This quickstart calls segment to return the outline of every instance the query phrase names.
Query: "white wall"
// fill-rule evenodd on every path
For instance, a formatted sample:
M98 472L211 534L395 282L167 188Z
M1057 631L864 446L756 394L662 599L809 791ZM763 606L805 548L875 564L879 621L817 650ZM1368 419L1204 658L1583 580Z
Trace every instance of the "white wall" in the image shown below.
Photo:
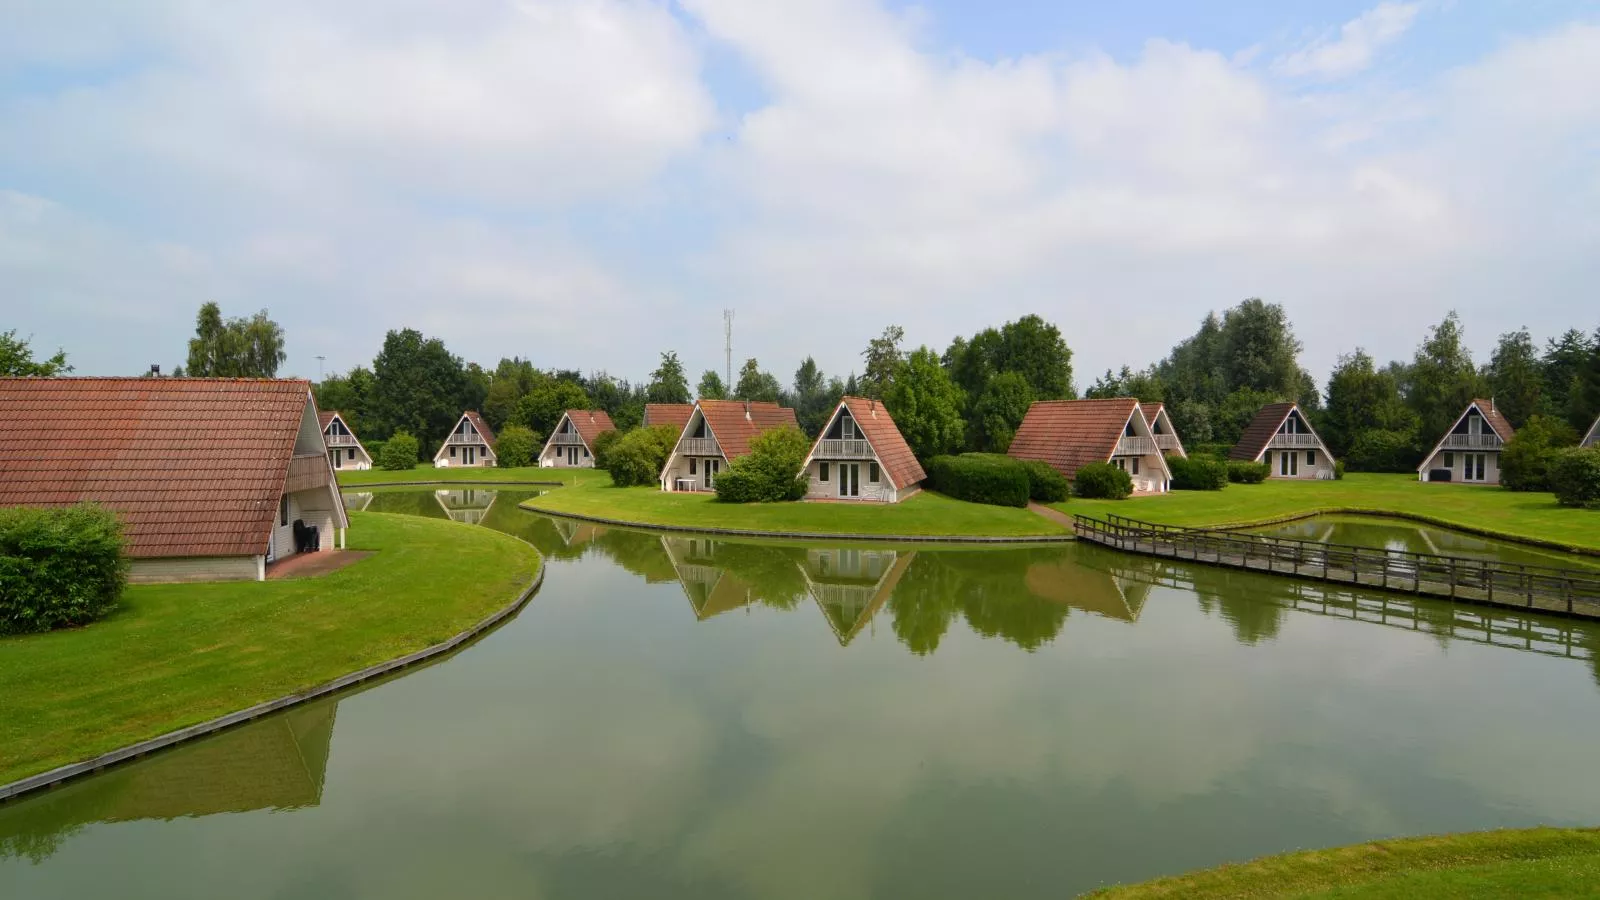
M1333 478L1334 462L1326 451L1320 448L1313 451L1306 449L1285 450L1271 449L1263 453L1262 461L1269 464L1269 478L1284 480L1312 480ZM1279 475L1281 469L1280 454L1293 453L1298 454L1296 475ZM1306 454L1314 451L1316 460L1315 464L1308 464Z
M804 474L808 481L807 499L837 499L895 503L900 499L900 493L892 485L880 465L878 483L870 480L870 460L812 460L806 467ZM860 493L858 497L839 498L839 467L842 463L859 465L860 479ZM829 468L829 481L821 481L821 469L824 462Z
M705 490L705 464L713 460L702 457L691 457L677 456L669 461L662 480L663 489L669 491L676 490L676 481L681 478L694 479L694 490ZM728 464L725 460L715 459L720 467L719 471L727 471ZM690 472L692 459L694 472Z
M336 550L337 534L337 521L333 510L330 506L326 489L319 489L288 494L289 505L287 524L279 524L284 520L277 518L278 512L274 510L271 557L275 560L283 560L295 554L293 523L298 519L303 520L305 524L319 527L320 547L322 551Z
M1471 452L1481 452L1485 455L1484 477L1482 481L1464 481L1466 451L1440 451L1430 456L1420 473L1420 479L1425 482L1430 480L1430 471L1436 469L1450 469L1452 483L1483 484L1500 484L1499 452L1477 451ZM1444 462L1446 455L1450 455L1450 464L1446 466Z
M538 465L542 467L557 468L594 468L594 458L583 445L549 444L541 454ZM568 447L576 449L577 453L577 461L575 465L568 462Z
M330 462L336 470L366 470L371 468L372 462L370 457L361 446L340 446L327 448ZM350 458L353 452L354 459Z

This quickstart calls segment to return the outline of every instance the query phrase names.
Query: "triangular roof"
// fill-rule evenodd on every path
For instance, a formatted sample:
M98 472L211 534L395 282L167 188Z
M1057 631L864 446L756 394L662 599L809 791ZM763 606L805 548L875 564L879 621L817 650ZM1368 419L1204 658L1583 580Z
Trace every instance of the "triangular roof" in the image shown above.
M842 646L847 646L872 618L876 612L890 597L915 556L917 552L875 551L893 553L896 560L883 573L876 582L865 584L858 579L843 579L849 583L843 585L832 583L825 575L813 578L808 566L801 563L800 568L811 595Z
M116 511L124 521L128 555L137 558L192 556L255 556L265 553L303 424L317 417L308 381L287 379L30 377L0 379L0 506L62 506L88 499Z
M1600 417L1597 417L1582 441L1580 442L1580 446L1589 446L1593 444L1600 443Z
M495 437L493 432L478 412L469 410L464 412L456 421L446 433L445 439L441 440L439 448L436 452L434 459L438 461L448 448L448 438L450 434L454 434L463 420L471 423L476 431L484 440L492 452L495 447Z
M1008 452L1015 459L1044 461L1071 478L1085 464L1110 461L1128 424L1141 407L1136 398L1105 398L1101 399L1034 401L1016 432ZM1139 422L1147 432L1149 427L1141 413Z
M1503 442L1509 442L1515 434L1515 429L1503 414L1499 412L1492 399L1488 400L1478 398L1469 402L1458 417L1447 429L1433 448L1424 458L1417 471L1422 471L1429 463L1432 457L1438 453L1448 438L1472 410L1476 409L1485 422Z
M1106 617L1130 622L1137 621L1139 609L1129 599L1122 585L1109 573L1099 569L1068 561L1055 561L1031 564L1025 572L1024 583L1029 592L1042 599Z
M1170 415L1165 414L1164 403L1160 401L1154 401L1148 402L1140 401L1140 406L1147 423L1153 433L1158 418L1164 418L1170 435L1178 442L1178 452L1186 458L1187 454L1181 439L1172 423Z
M749 584L712 562L700 561L682 558L690 539L661 537L661 541L687 599L698 620L703 621L721 613L752 605L756 598Z
M723 454L729 461L749 454L751 439L768 430L786 426L798 428L798 422L793 409L782 407L774 402L723 400L701 400L695 405L705 419Z
M881 402L863 398L846 396L841 400L814 442L804 464L809 464L842 410L847 410L876 455L883 471L897 490L913 486L925 480L926 474L889 413Z
M1254 461L1260 458L1291 413L1298 413L1309 432L1317 439L1320 449L1330 457L1332 456L1306 416L1294 402L1281 402L1264 405L1245 429L1240 440L1230 452L1229 458L1238 461Z
M340 422L364 455L370 456L361 441L340 411L319 411L318 416L320 430L325 434L329 426L336 420Z
M691 403L647 403L644 410L643 423L646 427L665 424L673 425L681 430L686 426L693 412L695 404Z
M602 410L566 410L563 415L563 420L570 420L584 444L592 454L595 440L603 433L617 430L608 414ZM551 438L547 440L546 447L560 428L560 421L552 432Z

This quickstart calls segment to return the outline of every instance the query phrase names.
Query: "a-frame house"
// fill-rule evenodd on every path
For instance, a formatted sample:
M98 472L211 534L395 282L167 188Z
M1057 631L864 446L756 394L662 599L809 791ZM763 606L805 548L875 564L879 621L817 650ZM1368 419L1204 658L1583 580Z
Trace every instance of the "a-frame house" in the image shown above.
M492 431L476 411L465 411L441 444L434 457L434 465L439 468L450 467L493 467L498 463L494 450L495 439Z
M595 464L594 445L599 436L616 429L609 415L604 410L566 410L553 430L540 454L538 463L540 467L593 468Z
M1292 480L1327 480L1335 478L1335 459L1295 402L1284 402L1265 405L1245 429L1241 438L1228 455L1231 460L1247 462L1265 462L1269 467L1268 478Z
M802 470L809 483L807 498L896 502L915 493L926 476L922 468L890 415L879 401L855 397L843 397L811 448Z
M1424 482L1453 481L1474 484L1500 484L1500 452L1516 431L1491 400L1473 399L1418 467L1418 478Z
M751 440L765 431L786 426L798 428L798 423L793 410L771 402L722 400L700 400L696 404L660 476L661 488L667 491L711 491L715 489L715 478L731 461L749 453Z

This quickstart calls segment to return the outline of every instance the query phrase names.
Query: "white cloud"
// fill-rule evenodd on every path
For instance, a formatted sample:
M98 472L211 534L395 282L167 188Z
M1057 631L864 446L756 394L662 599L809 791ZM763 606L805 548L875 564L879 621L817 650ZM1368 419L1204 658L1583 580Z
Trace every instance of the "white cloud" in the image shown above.
M1404 3L1384 2L1343 25L1336 36L1325 36L1314 41L1309 45L1276 61L1275 68L1287 75L1335 79L1350 76L1368 68L1383 47L1397 40L1410 28L1421 9L1421 3Z

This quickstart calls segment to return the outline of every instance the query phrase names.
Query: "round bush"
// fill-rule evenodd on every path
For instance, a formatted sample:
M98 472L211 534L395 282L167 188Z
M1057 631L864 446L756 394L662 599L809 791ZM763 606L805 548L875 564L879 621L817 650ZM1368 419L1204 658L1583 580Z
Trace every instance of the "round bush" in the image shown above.
M115 607L126 582L126 563L122 553L121 525L113 513L95 504L85 503L70 507L46 509L30 508L0 509L0 635L41 632L63 627L84 625L99 619Z
M661 472L678 441L680 429L670 424L636 428L618 439L608 448L607 465L613 484L620 487L658 484Z
M1195 456L1187 458L1173 454L1165 459L1172 474L1171 488L1175 490L1222 490L1229 481L1229 466L1220 460L1207 456Z
M1547 470L1548 482L1559 504L1563 506L1600 509L1600 446L1582 449L1572 448L1551 452Z
M407 432L401 431L391 436L384 444L378 463L381 468L386 470L407 471L415 467L418 461L419 447L417 439Z
M502 429L497 439L495 448L498 466L509 468L530 466L534 464L539 453L542 443L536 433L526 427L517 425L508 425Z
M1124 499L1132 495L1133 489L1131 476L1124 470L1109 463L1091 463L1080 468L1077 472L1074 481L1075 490L1079 497L1095 499Z
M806 479L801 474L810 443L801 431L793 427L785 426L766 431L751 440L749 454L731 462L727 472L716 477L715 489L718 501L738 503L794 501L804 498L807 487Z
M597 436L593 444L593 450L596 468L609 469L610 451L623 436L623 432L618 430L608 430Z
M1228 480L1233 483L1252 484L1260 484L1266 480L1270 473L1270 466L1264 463L1237 461L1230 461L1226 464Z
M1040 503L1054 503L1066 501L1071 494L1071 484L1065 476L1052 466L1045 462L1034 460L1025 460L1020 463L1028 475L1030 500Z

